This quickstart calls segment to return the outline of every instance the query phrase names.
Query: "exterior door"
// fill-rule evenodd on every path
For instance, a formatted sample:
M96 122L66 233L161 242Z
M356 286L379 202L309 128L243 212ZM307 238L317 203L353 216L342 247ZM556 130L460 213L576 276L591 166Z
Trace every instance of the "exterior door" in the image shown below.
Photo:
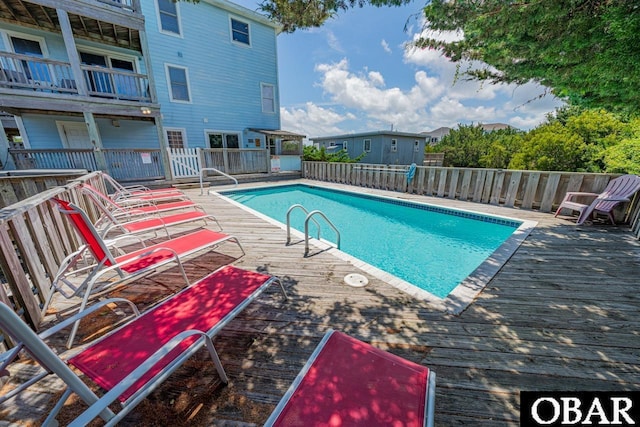
M56 167L66 168L85 169L90 171L97 170L95 159L92 151L73 151L74 150L92 150L92 146L87 126L84 122L57 122L59 132L63 147L72 151L64 152L63 157L57 160L60 165Z
M69 149L88 149L92 148L90 141L89 133L86 124L83 122L61 122L59 125L63 147Z

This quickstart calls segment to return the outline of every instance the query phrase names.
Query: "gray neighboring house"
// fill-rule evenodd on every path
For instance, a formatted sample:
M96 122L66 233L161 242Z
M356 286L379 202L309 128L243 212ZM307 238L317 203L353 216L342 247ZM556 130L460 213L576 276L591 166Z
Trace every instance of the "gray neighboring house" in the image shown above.
M359 161L363 163L397 165L408 165L415 163L422 166L424 158L426 139L425 135L412 133L406 133L394 131L377 131L364 133L310 138L311 143L318 148L323 147L329 152L335 152L345 148L350 158L357 157L363 153L367 154Z
M427 139L427 144L434 145L441 141L444 136L448 135L452 128L446 127L441 127L431 131L423 132L420 134ZM486 133L498 130L502 130L512 128L511 126L503 123L490 123L486 124L478 124L484 129L482 130Z
M422 132L421 135L425 137L430 145L434 145L441 141L444 136L448 135L452 128L446 127L441 127L434 130L427 132Z

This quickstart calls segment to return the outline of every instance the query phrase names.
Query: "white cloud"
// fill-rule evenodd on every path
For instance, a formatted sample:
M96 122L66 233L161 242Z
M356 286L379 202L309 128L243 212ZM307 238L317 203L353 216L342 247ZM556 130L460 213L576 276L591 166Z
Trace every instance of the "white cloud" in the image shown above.
M316 69L321 75L320 85L333 102L360 111L375 122L380 122L385 129L392 122L398 129L408 131L422 129L421 118L424 114L423 110L429 101L435 99L443 90L435 78L429 77L425 71L418 71L415 75L415 84L408 91L404 91L397 87L387 88L382 73L375 71L371 71L366 74L356 74L350 71L347 59L344 59L337 63L316 65Z
M344 53L344 49L343 49L339 40L336 36L332 31L327 31L327 42L330 48L340 53Z
M469 67L480 67L480 63L463 62L459 66L451 62L436 50L405 47L403 55L404 68L413 69L413 78L395 79L393 85L388 85L384 72L366 65L356 70L351 69L349 61L336 36L330 30L327 34L327 41L334 51L339 52L344 58L334 63L316 63L315 68L318 78L316 85L320 87L330 107L321 107L317 103L307 102L303 107L285 108L281 110L282 127L311 137L378 130L393 128L400 131L413 132L422 132L442 126L454 127L459 124L504 122L520 129L530 129L544 121L546 114L562 103L550 96L539 98L546 89L533 83L521 86L503 84L495 85L466 79L462 73ZM461 34L448 32L438 35L447 40L459 39ZM389 44L384 38L380 45L386 53L393 53ZM409 34L409 40L415 40L420 34ZM396 77L389 74L389 79Z
M383 39L381 42L381 45L383 49L386 53L392 53L392 51L387 41Z
M293 108L289 109L285 108L280 108L282 128L294 132L306 135L308 138L313 137L347 133L337 125L349 120L355 120L356 116L352 113L348 112L344 114L340 114L334 110L321 107L311 102L307 102L303 107Z

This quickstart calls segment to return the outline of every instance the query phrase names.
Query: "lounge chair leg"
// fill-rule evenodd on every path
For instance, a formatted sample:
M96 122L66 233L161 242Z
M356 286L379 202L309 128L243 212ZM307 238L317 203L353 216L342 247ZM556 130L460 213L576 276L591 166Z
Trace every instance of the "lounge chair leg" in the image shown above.
M67 399L68 399L72 392L68 387L59 400L49 414L43 423L43 427L53 426L58 426L58 422L55 418L58 414Z
M225 372L211 338L205 335L205 341L209 352L211 356L217 371L222 381L227 385L229 381Z
M289 300L288 299L288 296L283 285L283 283L281 279L276 277L275 282L276 280L280 288L285 301Z

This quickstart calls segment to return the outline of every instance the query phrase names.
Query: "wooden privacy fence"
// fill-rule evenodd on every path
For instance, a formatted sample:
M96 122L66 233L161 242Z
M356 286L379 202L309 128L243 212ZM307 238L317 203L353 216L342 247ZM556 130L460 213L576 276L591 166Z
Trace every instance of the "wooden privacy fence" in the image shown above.
M55 196L63 196L84 208L92 219L97 219L98 213L80 192L80 183L88 182L105 192L105 186L100 171L83 176L62 186L52 188L0 210L0 301L7 304L23 317L26 322L37 328L42 318L43 304L49 295L52 280L65 257L77 249L80 243L62 215L48 200Z
M395 191L503 206L537 210L544 212L554 212L568 191L576 191L600 193L611 179L619 175L588 173L556 172L469 168L429 167L417 166L413 180L408 182L406 174L408 166L347 163L304 162L302 168L303 178ZM640 196L636 195L630 206L627 204L616 212L619 220L629 222L635 235L640 238Z
M86 170L60 170L56 171L33 171L29 172L25 171L10 171L0 172L0 209L31 197L49 189L64 185L70 180L76 179L88 173Z

